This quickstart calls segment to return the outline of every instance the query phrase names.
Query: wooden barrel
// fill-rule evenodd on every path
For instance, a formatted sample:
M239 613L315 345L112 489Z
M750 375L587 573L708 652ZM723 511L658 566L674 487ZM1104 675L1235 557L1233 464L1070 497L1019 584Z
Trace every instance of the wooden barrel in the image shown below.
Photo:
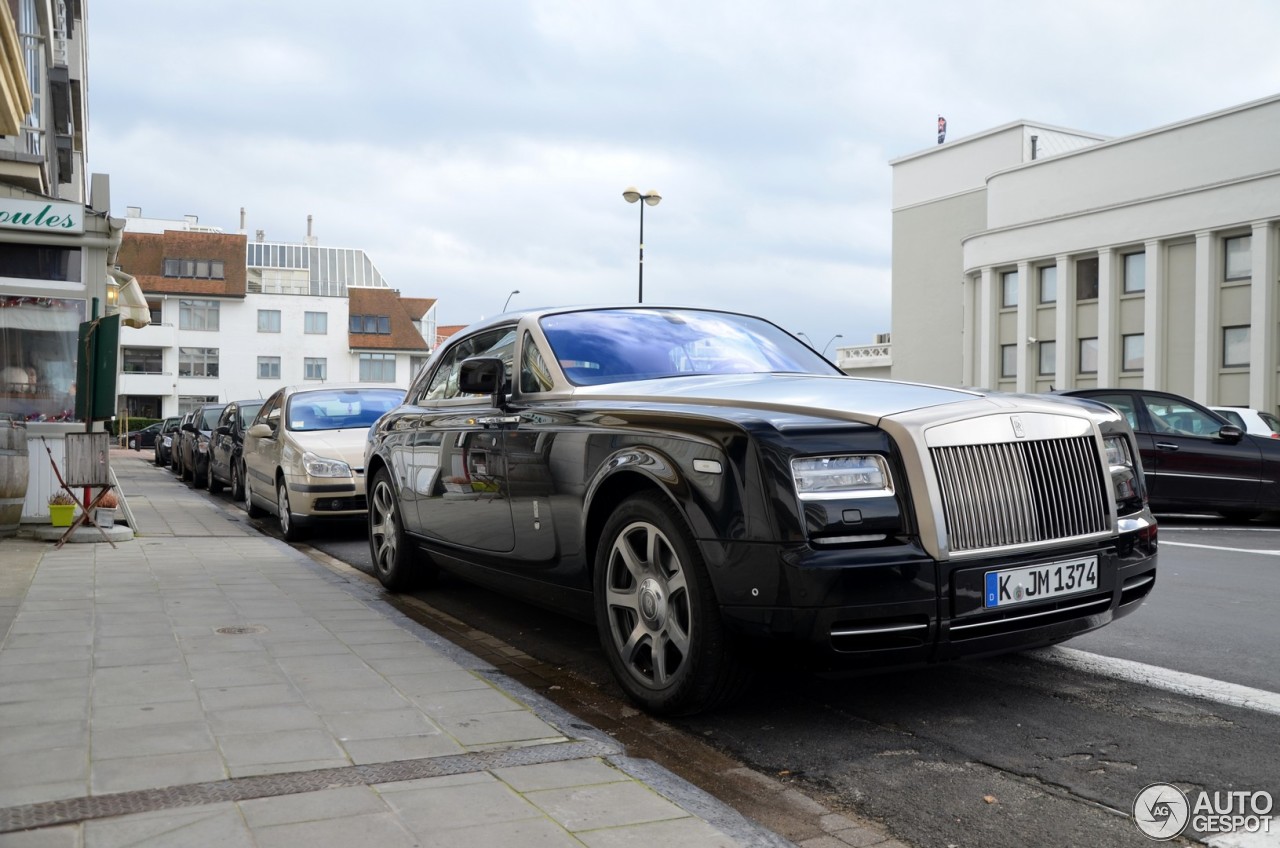
M0 537L15 535L20 525L28 485L29 465L26 422L14 414L0 413Z

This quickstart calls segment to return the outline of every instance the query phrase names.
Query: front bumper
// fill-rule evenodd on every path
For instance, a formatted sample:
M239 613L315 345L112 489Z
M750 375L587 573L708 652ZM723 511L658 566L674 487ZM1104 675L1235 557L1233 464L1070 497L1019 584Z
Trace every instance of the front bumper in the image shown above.
M828 667L901 667L1050 645L1096 629L1134 611L1155 586L1157 559L1154 521L1147 512L1133 529L1105 542L1062 547L1030 554L967 559L962 561L936 561L913 545L842 551L816 550L806 545L774 547L772 570L766 564L765 546L719 547L704 543L702 547L716 585L726 623L741 634L807 646ZM982 608L983 575L989 571L1086 556L1098 557L1098 586L1085 592L989 610Z
M365 490L365 479L363 473L356 473L353 478L287 477L291 511L295 516L315 519L326 518L363 517L367 512L367 502Z

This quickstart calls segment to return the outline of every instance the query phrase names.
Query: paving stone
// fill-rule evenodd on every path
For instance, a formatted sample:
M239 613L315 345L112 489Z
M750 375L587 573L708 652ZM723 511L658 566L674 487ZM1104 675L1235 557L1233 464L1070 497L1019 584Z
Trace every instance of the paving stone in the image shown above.
M522 793L541 790L593 785L632 780L629 776L597 758L593 758L495 769L493 773L496 777L512 786L515 790Z
M591 786L544 790L525 793L525 797L543 810L553 819L572 832L682 818L689 814L644 785L636 782L626 782Z
M666 848L732 848L740 844L705 822L694 818L679 819L586 831L576 833L577 838L589 848L652 848L657 845Z

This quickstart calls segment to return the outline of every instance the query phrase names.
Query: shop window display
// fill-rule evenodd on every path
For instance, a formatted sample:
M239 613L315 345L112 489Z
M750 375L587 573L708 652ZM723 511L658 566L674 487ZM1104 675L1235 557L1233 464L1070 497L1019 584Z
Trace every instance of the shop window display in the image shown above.
M29 421L74 421L77 334L80 323L86 320L86 301L78 299L0 295L0 412L16 413Z

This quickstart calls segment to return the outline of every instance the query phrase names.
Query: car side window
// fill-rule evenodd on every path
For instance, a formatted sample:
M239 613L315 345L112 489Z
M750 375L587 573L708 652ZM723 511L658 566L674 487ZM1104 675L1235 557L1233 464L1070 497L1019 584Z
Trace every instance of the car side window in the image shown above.
M1143 399L1156 432L1175 435L1209 437L1217 434L1222 424L1209 414L1180 401L1155 397Z
M1099 401L1112 407L1123 415L1134 432L1139 430L1136 413L1132 396L1125 394L1097 394L1088 396L1092 399Z
M256 422L269 424L278 431L281 409L281 396L277 394L270 397L260 410L258 415L255 419Z
M532 393L550 391L554 385L551 373L531 334L527 332L523 336L520 376L520 392L525 393Z
M469 396L460 392L458 385L461 363L469 358L477 356L490 356L502 359L506 367L506 373L510 374L514 348L515 331L512 326L493 330L465 339L445 354L435 371L423 397L424 401L442 400Z
M225 426L229 426L233 423L236 412L236 406L230 403L223 411L216 425L216 429Z

